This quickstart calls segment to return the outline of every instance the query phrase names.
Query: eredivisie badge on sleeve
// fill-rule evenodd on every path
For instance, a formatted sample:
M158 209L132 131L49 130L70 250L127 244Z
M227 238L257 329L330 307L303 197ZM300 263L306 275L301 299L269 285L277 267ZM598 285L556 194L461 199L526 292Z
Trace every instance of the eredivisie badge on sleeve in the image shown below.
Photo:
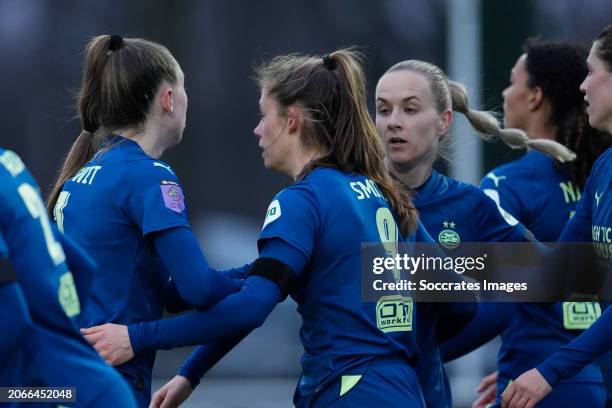
M185 202L183 193L181 188L178 183L171 181L162 180L160 186L165 206L171 210L181 214L185 209Z
M274 221L278 219L281 215L281 210L280 203L278 200L274 200L269 206L267 212L266 211L266 216L262 230L269 224Z

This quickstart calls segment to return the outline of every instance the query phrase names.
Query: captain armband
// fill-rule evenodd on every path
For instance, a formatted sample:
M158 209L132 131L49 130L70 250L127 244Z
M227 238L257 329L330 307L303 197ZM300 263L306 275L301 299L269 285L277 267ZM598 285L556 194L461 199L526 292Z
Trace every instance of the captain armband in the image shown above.
M286 264L274 258L262 257L254 261L250 268L247 276L260 276L273 282L277 285L281 292L281 302L285 299L296 280L295 274L291 268Z

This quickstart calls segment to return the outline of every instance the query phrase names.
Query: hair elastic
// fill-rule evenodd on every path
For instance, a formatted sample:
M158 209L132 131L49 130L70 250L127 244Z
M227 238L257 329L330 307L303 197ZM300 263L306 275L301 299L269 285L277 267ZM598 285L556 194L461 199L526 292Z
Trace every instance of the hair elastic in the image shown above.
M323 58L323 63L326 69L330 70L331 71L337 68L337 64L336 60L332 58L329 54L326 54Z
M118 50L123 47L124 43L123 37L117 34L112 34L111 36L110 34L109 50L114 52Z

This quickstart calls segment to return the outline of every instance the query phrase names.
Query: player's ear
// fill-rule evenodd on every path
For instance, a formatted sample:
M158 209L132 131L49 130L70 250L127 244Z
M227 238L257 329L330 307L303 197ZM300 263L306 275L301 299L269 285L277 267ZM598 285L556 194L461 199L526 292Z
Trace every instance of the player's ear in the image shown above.
M303 120L302 113L301 109L300 109L294 105L290 105L286 110L287 124L287 129L290 134L295 133L299 133L301 130Z
M164 112L173 112L173 91L172 87L168 84L163 84L160 90L160 94L159 99L160 99L162 108Z
M440 140L444 138L448 132L450 128L452 120L452 114L453 116L452 110L448 109L447 110L443 112L440 116L439 126L438 131L438 135L440 138Z
M544 99L543 91L542 90L539 86L534 86L536 87L531 88L529 92L528 104L528 108L530 111L534 111L538 109L542 104Z

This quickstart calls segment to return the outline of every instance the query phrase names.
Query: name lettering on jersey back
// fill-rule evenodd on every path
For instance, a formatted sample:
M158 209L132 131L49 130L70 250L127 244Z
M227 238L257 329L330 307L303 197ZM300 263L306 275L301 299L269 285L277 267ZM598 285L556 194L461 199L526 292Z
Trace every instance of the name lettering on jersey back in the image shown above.
M581 197L580 190L570 181L565 182L560 182L559 185L564 195L564 199L565 203L575 203L579 201Z
M356 199L361 200L368 198L371 198L371 196L378 198L383 198L383 196L376 184L376 183L369 179L366 179L365 183L361 182L353 182L349 183L352 190L357 194Z
M77 172L75 176L73 176L70 180L78 183L83 184L91 185L97 173L101 168L101 166L89 166L81 169Z

